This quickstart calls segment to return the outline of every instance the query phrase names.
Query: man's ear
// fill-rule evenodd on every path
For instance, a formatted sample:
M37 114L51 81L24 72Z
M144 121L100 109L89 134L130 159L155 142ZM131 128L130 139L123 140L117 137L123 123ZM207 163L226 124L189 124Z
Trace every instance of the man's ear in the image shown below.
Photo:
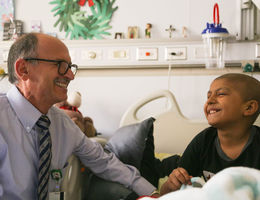
M18 79L27 80L28 78L28 65L26 61L24 59L20 58L15 62L15 71L17 75Z
M244 114L245 116L249 116L255 114L258 110L259 106L257 101L255 100L250 100L246 102L245 107Z

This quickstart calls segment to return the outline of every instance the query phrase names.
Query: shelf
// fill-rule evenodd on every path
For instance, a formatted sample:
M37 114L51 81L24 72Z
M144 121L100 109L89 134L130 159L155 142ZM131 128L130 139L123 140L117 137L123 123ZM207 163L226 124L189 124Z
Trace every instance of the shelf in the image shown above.
M62 40L67 46L70 52L72 62L78 64L80 69L123 68L165 68L170 65L174 68L200 68L204 67L205 60L203 42L201 38L174 38L170 39L117 39L95 40ZM227 43L226 58L227 66L240 66L241 60L258 60L260 59L255 57L256 53L256 45L259 41L253 41L243 42L230 39ZM0 41L0 63L6 63L8 51L13 41ZM180 49L185 52L185 56L175 57L169 60L167 56L169 49ZM158 54L151 59L147 58L144 55L140 60L140 52L144 53L150 49Z

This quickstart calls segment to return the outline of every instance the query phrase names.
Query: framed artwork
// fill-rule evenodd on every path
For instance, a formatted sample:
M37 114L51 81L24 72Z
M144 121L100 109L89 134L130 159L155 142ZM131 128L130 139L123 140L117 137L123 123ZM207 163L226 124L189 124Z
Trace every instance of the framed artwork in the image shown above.
M1 21L0 27L0 31L3 31L4 27L4 23L7 22L8 22L12 19L14 19L14 7L13 0L0 0L0 23Z
M41 30L41 21L37 20L33 20L32 22L31 20L31 32L38 32L38 34Z
M123 33L119 32L118 32L116 33L115 34L114 40L115 39L123 39Z
M12 20L14 21L6 22L5 21L4 26L3 39L4 41L9 40L17 39L17 38L23 34L23 22L19 20Z
M137 26L132 26L128 27L128 34L127 35L129 39L139 38L138 37L138 33L139 31Z

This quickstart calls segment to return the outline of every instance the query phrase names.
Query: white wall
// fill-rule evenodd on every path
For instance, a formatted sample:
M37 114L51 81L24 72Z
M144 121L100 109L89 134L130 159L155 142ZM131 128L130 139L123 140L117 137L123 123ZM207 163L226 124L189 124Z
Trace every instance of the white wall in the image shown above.
M100 76L84 78L86 77L79 77L71 83L70 90L79 90L82 94L85 104L80 107L80 110L84 111L84 114L91 116L94 120L95 124L100 132L109 135L113 134L114 130L118 128L120 120L123 114L127 109L127 108L138 100L155 91L161 89L168 89L168 78L166 73L164 77L163 75L157 76L140 76L136 75L130 76L125 75L119 76ZM170 89L174 94L184 115L190 118L196 119L200 119L204 118L203 111L203 104L206 98L206 92L211 81L216 76L184 76L175 76L171 77Z
M145 97L147 95L161 89L168 89L174 94L184 116L191 119L205 119L203 112L203 107L210 84L212 80L221 74L230 72L228 69L216 72L215 74L211 72L209 76L203 72L197 72L196 71L182 74L177 70L173 70L169 81L166 71L163 70L158 76L151 74L145 75L146 70L139 72L142 74L135 73L131 75L127 75L127 72L121 72L120 76L116 75L102 76L95 75L86 77L82 76L78 77L73 81L71 83L69 89L71 91L76 90L81 92L84 104L79 108L86 116L90 116L94 119L95 125L101 133L108 137L119 127L119 123L122 116L129 106L130 106L140 99ZM153 109L150 114L156 114L157 109ZM240 72L240 69L232 70L231 72ZM253 75L259 80L260 80L260 75Z
M152 33L152 38L168 38L168 34L165 30L171 24L177 29L173 36L176 37L180 37L182 32L182 27L187 26L190 36L199 36L202 31L205 27L207 22L213 23L213 7L216 2L219 4L220 20L223 24L223 26L227 28L231 34L235 35L236 31L236 24L233 20L239 17L236 7L237 7L239 0L195 0L164 0L160 1L156 0L116 0L114 5L118 6L118 10L113 15L111 23L112 28L109 32L113 35L107 38L113 38L114 32L122 32L127 33L127 26L138 26L140 29L140 33L141 37L144 37L144 31L146 23L150 23L153 24ZM60 37L64 37L64 33L59 33L58 28L52 27L58 18L53 16L53 12L51 12L55 5L48 4L52 0L28 0L24 1L19 0L15 1L15 13L16 19L19 19L23 21L26 32L30 31L31 21L34 20L40 20L42 24L42 32L57 32Z
M121 117L128 107L139 99L152 92L158 89L168 89L168 73L167 69L155 70L150 69L144 70L136 70L83 70L79 72L75 80L70 83L69 90L76 90L80 91L82 95L83 105L79 108L83 115L92 117L99 132L108 137L118 128ZM140 29L140 34L142 38L146 23L153 23L152 38L167 38L169 34L164 31L171 23L177 30L173 37L181 37L181 31L183 26L187 26L189 33L189 37L199 37L207 22L213 22L213 6L215 2L219 2L220 14L220 20L233 36L237 32L236 25L237 13L235 8L239 0L177 0L116 0L116 4L118 8L113 17L111 22L112 28L110 31L113 36L115 32L122 32L127 33L127 26L138 26ZM184 115L190 118L203 118L203 105L206 97L206 93L213 78L221 74L230 71L227 69L219 72L200 70L172 70L169 89L174 93ZM57 31L59 29L52 27L56 20L51 12L53 5L48 4L51 1L40 0L15 1L16 12L15 13L16 18L24 21L24 31L29 33L32 20L40 20L42 24L42 32L58 32L59 37L63 38L64 34ZM6 92L10 86L6 78L0 84L0 92ZM114 38L112 36L107 38ZM241 70L235 69L240 72Z
M213 7L216 2L219 4L220 20L227 29L233 34L235 34L235 25L233 20L237 14L237 9L230 9L230 7L234 8L237 4L238 0L199 0L165 0L161 1L155 0L134 0L128 1L117 1L119 8L115 14L111 24L113 27L112 32L126 32L127 26L132 25L132 26L137 25L140 29L141 37L144 37L145 24L149 22L153 24L152 33L152 37L157 38L168 38L169 34L165 30L171 24L177 29L173 36L176 37L181 37L182 33L182 28L183 26L187 27L190 36L199 36L205 27L207 22L213 23Z

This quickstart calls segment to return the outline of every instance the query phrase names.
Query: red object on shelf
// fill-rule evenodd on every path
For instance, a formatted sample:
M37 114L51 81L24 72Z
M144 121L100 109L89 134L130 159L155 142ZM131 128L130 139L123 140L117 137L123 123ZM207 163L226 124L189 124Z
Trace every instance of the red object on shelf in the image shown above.
M145 54L146 56L150 56L150 52L146 52Z

